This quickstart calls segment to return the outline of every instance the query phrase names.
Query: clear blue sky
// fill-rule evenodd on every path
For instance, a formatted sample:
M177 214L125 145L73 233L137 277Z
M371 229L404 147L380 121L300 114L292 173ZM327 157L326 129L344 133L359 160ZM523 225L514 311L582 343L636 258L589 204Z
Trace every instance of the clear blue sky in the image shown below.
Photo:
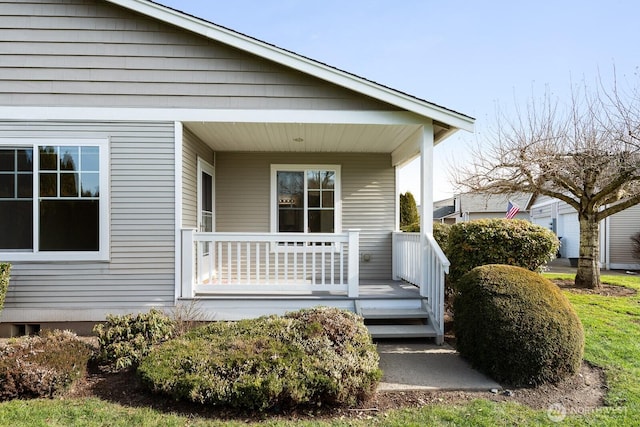
M391 87L475 117L477 130L475 134L460 132L436 147L435 200L449 197L454 189L448 182L448 170L452 160L462 158L467 146L477 140L481 142L495 121L496 104L506 111L534 96L542 96L546 87L562 99L568 96L570 81L584 80L593 87L598 73L606 83L612 81L612 70L615 65L619 79L637 79L640 65L640 0L541 0L537 1L401 0L156 0L161 3ZM415 176L418 172L416 165L408 165L401 176L401 190L418 193Z

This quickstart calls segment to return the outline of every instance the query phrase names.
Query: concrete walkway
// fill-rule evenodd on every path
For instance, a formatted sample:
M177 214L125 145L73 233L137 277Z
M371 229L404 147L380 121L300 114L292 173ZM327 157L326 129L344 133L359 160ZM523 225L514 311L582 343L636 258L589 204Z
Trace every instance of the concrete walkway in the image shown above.
M488 391L492 389L502 389L499 384L475 370L451 347L447 344L440 346L427 342L415 340L399 341L381 340L376 343L380 357L380 367L383 371L383 377L377 391L439 390Z

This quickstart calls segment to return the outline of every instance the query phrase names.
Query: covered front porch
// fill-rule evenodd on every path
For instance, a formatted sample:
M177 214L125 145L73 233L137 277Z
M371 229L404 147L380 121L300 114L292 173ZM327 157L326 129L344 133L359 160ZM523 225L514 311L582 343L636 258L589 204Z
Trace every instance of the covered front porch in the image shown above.
M182 231L182 299L189 300L196 299L209 311L228 319L283 313L290 310L319 305L333 306L350 310L376 321L387 319L386 324L370 326L373 336L431 336L441 343L444 333L444 276L448 271L449 263L431 234L393 232L392 237L393 278L360 280L360 232L354 229L344 233L230 233L198 232L188 229ZM388 327L389 319L405 319L398 326ZM422 326L413 321L423 319Z
M431 111L449 123L402 111L263 111L248 115L243 111L233 112L231 116L199 121L184 121L179 136L182 141L182 208L179 231L179 280L176 290L178 300L196 300L220 320L252 317L319 305L329 305L355 311L373 322L386 318L420 320L429 325L430 331L418 336L432 336L441 341L443 337L444 276L448 270L448 261L432 236L433 146L460 128L468 128L466 121L445 110ZM421 233L399 233L399 168L417 158L420 164ZM395 336L408 336L406 327Z

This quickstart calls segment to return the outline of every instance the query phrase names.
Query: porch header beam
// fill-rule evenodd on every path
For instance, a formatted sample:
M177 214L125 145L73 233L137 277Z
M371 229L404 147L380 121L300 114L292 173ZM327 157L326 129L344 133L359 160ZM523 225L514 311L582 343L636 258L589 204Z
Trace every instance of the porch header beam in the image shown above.
M81 107L32 107L0 106L0 119L17 120L92 120L198 122L222 123L226 122L245 123L312 123L351 124L404 125L414 125L419 126L432 121L410 112L392 111L320 110L260 110L212 109L148 108L123 108L97 107L93 108Z

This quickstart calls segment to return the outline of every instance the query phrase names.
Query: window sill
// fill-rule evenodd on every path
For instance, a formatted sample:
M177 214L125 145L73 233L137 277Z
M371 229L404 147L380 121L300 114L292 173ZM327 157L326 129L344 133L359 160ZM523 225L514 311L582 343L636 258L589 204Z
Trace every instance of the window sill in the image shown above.
M96 252L40 252L36 253L30 252L0 252L0 259L4 262L89 262L109 262L110 260L108 253Z

